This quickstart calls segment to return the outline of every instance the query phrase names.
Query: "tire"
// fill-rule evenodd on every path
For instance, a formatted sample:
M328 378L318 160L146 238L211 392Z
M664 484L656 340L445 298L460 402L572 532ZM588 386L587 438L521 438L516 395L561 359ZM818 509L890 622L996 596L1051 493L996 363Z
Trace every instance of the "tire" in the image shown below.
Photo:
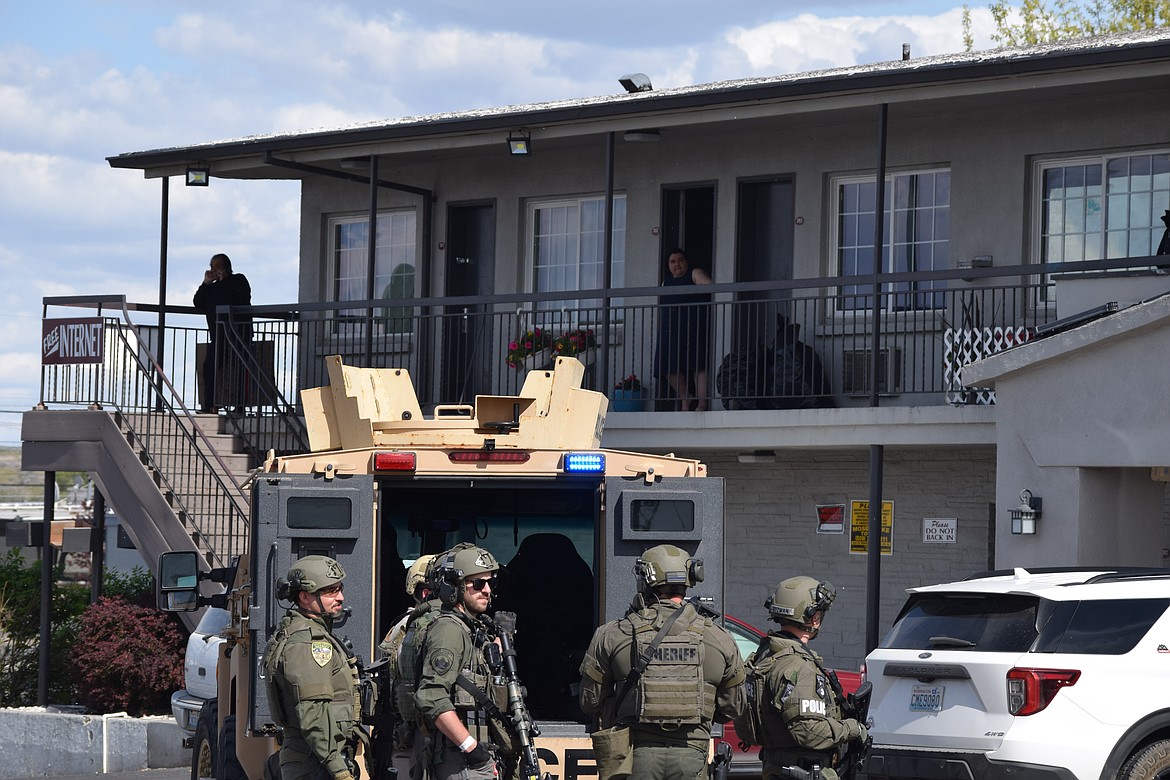
M216 769L215 780L249 780L238 760L236 752L236 715L230 715L225 718L222 731L219 736L218 751L218 761Z
M1128 758L1118 775L1118 780L1165 780L1170 777L1170 740L1159 740L1143 747Z
M216 777L218 746L218 706L215 699L203 702L197 721L197 726L192 749L191 780L198 780Z

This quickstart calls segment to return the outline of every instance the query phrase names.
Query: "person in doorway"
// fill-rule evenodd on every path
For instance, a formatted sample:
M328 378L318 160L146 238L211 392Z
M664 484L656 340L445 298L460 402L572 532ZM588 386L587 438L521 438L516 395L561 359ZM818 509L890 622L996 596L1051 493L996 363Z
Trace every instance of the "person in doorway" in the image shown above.
M707 375L709 314L708 305L710 297L701 293L662 296L659 320L656 365L657 375L664 378L678 400L678 409L682 411L704 411L708 409ZM667 265L668 273L663 282L663 287L708 285L712 283L711 277L702 269L691 266L683 249L675 248L669 252Z
M221 395L232 405L243 405L245 401L245 368L239 357L250 352L252 337L251 315L233 317L227 313L218 313L217 308L224 306L251 306L251 287L244 274L233 273L231 260L226 254L218 253L212 256L202 282L193 297L193 305L204 313L207 321L209 342L202 369L203 394L200 409L203 413L217 413ZM221 382L221 388L216 388L217 376Z
M763 763L763 780L780 780L782 767L795 766L808 770L816 764L826 780L837 780L845 747L852 742L865 743L868 737L866 725L843 715L846 699L834 672L825 669L821 658L807 646L818 633L825 615L835 599L836 592L830 583L805 576L784 579L765 603L771 620L780 624L779 631L772 631L749 660L749 665L759 668L769 659L759 700L762 736L760 756Z
M634 564L640 592L626 616L597 628L581 667L580 707L586 714L598 716L601 728L628 727L633 756L630 780L701 780L707 777L712 722L728 722L742 713L745 702L745 670L734 640L727 631L715 623L716 613L685 599L686 591L703 580L703 563L674 545L664 544L648 549Z
M332 632L335 621L343 615L345 571L335 559L311 554L294 562L285 579L277 580L277 598L293 602L274 635L263 660L273 718L283 730L279 759L282 780L354 780L359 774L356 762L357 748L361 738L359 675L356 656Z

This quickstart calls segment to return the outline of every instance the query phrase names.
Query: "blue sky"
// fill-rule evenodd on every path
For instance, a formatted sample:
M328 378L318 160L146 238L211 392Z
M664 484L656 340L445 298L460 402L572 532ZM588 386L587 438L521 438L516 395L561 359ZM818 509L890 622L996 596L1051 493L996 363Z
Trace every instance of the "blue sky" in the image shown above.
M0 285L0 446L19 445L20 414L39 401L39 323L43 296L121 294L136 302L158 302L159 183L132 171L112 170L104 159L115 154L251 135L431 113L619 92L618 76L644 71L657 88L899 59L905 42L916 57L962 50L961 4L947 0L821 0L812 14L806 2L753 0L560 3L503 3L486 0L414 0L407 2L276 0L48 0L41 2L0 1L0 268L8 284ZM217 182L207 189L171 186L168 301L188 303L211 253L225 250L252 281L256 304L296 300L298 187L288 182ZM985 5L971 5L975 49L992 48L992 21Z

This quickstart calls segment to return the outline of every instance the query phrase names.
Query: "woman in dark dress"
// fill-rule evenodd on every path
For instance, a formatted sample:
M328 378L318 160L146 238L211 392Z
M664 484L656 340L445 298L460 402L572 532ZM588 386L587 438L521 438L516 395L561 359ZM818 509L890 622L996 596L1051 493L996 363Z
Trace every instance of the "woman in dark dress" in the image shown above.
M708 313L709 296L700 293L661 297L656 367L658 376L665 376L668 384L679 400L679 409L704 411L708 408L707 391ZM683 249L671 249L668 260L669 275L664 280L663 287L706 285L713 283L710 277L703 269L691 267Z

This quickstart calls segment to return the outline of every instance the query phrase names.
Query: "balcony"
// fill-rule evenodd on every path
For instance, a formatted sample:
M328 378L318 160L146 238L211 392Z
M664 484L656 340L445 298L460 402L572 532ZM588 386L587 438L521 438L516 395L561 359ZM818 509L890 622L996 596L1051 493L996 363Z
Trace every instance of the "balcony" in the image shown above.
M298 417L300 389L327 384L324 357L337 353L350 365L408 369L424 414L457 414L478 395L518 394L526 371L547 368L557 354L572 354L586 365L586 386L611 396L607 430L660 431L659 440L642 441L642 448L677 446L678 437L718 424L726 429L851 424L848 410L936 408L928 419L944 419L949 408L993 406L994 390L962 386L965 364L1036 337L1036 328L1058 319L1056 281L1034 282L1036 272L1068 269L1018 267L884 275L880 302L858 278L831 278L676 289L644 288L537 295L529 294L261 306L225 311L232 329L251 321L252 340L220 339L233 346L221 357L216 406L230 407L233 432L245 438L257 459L269 450L300 451L308 446ZM158 307L89 297L45 299L46 318L92 313L103 317L109 343L115 332L126 348L108 348L102 364L45 366L42 379L42 401L46 406L113 405L124 413L153 409L160 372L173 389L176 409L199 407L199 370L207 335L203 317L190 307L169 307L160 332ZM1168 278L1148 270L1153 257L1078 265L1090 271L1125 271L1129 282L1141 277L1153 296L1169 288ZM709 414L684 414L667 373L687 375L690 395L707 399ZM636 376L642 393L620 399L614 384ZM666 366L663 348L677 353L673 366ZM677 297L698 292L706 296L702 303ZM681 335L664 336L664 322ZM750 434L737 444L751 446ZM109 317L111 305L123 310Z

